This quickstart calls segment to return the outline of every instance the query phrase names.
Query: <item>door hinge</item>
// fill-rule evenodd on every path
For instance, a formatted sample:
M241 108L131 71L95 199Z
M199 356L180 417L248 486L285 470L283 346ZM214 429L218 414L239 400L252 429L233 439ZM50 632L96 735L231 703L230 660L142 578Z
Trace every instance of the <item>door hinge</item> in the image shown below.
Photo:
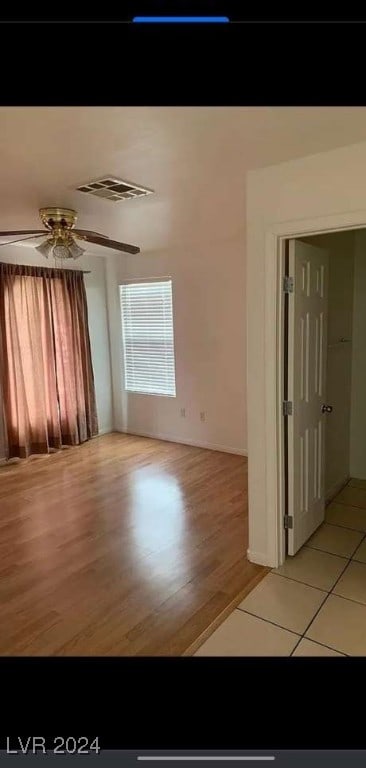
M286 400L284 401L283 402L283 415L285 416L289 416L293 414L293 405L292 401L288 401Z
M285 276L283 280L283 291L286 293L292 293L294 290L294 278L290 276Z
M286 530L294 528L293 527L293 517L288 515L284 515L284 527Z

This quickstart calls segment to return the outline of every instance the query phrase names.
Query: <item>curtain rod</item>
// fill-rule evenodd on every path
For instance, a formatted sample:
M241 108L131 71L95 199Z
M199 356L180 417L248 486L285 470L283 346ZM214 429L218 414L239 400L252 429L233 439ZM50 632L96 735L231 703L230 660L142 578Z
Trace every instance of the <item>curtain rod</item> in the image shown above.
M3 264L9 264L15 266L27 266L31 267L35 265L22 265L14 264L11 262L3 262ZM91 270L74 270L80 272L83 274L90 274L91 272ZM62 271L62 267L45 267L52 270L53 269L58 270L59 272L60 268Z

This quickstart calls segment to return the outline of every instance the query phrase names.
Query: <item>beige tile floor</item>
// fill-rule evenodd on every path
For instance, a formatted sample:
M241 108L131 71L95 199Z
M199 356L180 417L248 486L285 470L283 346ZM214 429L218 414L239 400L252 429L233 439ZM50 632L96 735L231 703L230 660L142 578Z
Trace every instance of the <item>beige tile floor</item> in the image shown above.
M366 480L352 479L326 509L325 521L296 556L287 558L285 564L267 575L196 652L197 656L366 656Z

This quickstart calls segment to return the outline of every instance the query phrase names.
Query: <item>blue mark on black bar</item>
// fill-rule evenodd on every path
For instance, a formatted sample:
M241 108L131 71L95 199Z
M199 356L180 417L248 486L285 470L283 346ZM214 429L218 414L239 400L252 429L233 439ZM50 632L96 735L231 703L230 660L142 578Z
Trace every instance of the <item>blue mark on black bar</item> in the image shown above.
M229 23L229 17L225 16L135 16L132 22L139 23Z

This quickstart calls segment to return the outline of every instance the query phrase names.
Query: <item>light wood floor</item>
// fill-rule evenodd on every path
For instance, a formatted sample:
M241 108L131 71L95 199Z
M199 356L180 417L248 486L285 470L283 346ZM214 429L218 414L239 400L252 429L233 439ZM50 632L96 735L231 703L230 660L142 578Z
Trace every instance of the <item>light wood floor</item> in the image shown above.
M48 656L53 655L181 655L194 645L200 635L244 592L248 591L267 571L246 561L247 535L247 460L241 457L172 443L115 433L97 438L79 447L66 449L58 453L0 467L0 655Z

